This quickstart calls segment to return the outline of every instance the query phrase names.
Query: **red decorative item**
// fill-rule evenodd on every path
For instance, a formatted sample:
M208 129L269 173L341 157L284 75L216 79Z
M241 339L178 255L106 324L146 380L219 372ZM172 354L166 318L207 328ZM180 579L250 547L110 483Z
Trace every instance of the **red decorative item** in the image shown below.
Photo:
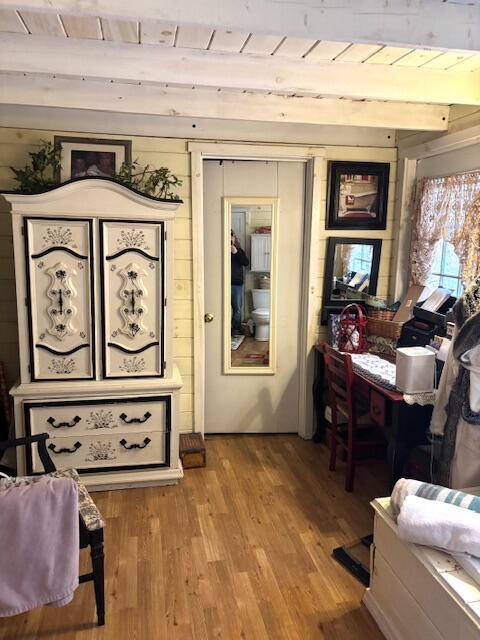
M361 353L368 350L367 333L367 318L360 305L352 303L346 306L342 311L340 315L339 342L339 350L343 352L352 353Z

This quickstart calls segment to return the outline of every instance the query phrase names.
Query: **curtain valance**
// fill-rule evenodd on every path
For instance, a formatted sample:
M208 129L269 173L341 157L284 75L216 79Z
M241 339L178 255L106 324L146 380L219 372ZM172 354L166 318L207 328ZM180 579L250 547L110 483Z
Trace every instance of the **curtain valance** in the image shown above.
M413 284L426 284L432 269L436 244L442 239L452 243L460 261L462 282L466 285L474 280L480 273L480 170L443 177L422 179L417 186L417 195L412 233L411 256L411 280Z

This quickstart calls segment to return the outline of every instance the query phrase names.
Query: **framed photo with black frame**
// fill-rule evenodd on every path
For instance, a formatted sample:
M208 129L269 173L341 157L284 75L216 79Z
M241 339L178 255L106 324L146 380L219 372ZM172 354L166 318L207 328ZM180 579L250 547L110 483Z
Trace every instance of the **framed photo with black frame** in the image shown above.
M390 163L331 161L328 166L328 210L326 224L326 229L361 230L382 230L386 228L389 177Z
M132 144L130 140L119 140L73 137L55 136L54 141L55 148L61 149L61 168L56 174L55 178L57 183L62 183L68 180L83 177L112 177L119 172L122 163L131 164L132 152Z

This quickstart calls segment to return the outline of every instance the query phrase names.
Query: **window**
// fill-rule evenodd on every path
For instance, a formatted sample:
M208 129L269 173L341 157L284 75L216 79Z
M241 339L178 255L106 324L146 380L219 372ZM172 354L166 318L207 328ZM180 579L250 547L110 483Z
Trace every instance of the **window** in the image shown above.
M359 244L354 246L353 244L354 248L350 257L349 266L350 271L355 272L364 271L370 274L372 262L372 253L373 249L371 245L363 244Z
M429 286L440 287L451 290L453 296L458 297L463 293L463 287L460 278L460 261L454 250L453 244L444 240L440 240L436 245L432 271L428 281Z

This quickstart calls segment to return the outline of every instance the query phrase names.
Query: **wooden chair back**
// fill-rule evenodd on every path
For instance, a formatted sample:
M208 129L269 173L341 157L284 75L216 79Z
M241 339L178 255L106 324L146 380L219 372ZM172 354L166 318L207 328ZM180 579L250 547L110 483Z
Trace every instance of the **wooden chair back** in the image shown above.
M349 421L354 419L354 407L353 392L354 374L351 356L347 353L343 353L325 344L324 356L325 362L325 368L332 411L336 413L338 409L337 399L340 398L343 404L348 410L348 417Z

